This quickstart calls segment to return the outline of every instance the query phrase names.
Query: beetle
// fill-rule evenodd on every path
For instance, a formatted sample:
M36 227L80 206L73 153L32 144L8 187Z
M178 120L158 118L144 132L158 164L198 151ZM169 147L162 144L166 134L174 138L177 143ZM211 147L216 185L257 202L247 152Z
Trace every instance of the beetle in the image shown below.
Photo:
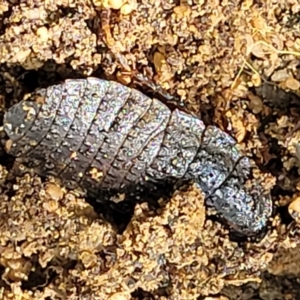
M225 132L215 126L205 126L200 119L177 108L172 110L159 100L150 98L139 91L116 82L90 77L82 79L69 79L60 84L50 86L45 89L38 89L28 97L9 108L4 117L4 128L9 138L6 149L8 153L28 163L37 173L45 175L51 174L60 178L68 188L79 186L93 196L103 192L115 193L126 192L136 192L154 189L159 182L168 182L177 187L189 181L195 182L204 193L208 204L212 204L233 229L245 235L254 235L265 227L272 212L272 201L269 194L264 194L264 189L256 179L250 180L254 163L237 149L235 140Z

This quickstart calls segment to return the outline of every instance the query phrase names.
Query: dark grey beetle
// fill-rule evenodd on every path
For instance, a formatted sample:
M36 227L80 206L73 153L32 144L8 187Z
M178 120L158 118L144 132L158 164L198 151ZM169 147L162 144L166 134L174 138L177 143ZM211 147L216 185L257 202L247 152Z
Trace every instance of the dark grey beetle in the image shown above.
M269 195L263 195L263 187L254 180L247 181L252 171L251 161L237 150L235 141L226 133L214 126L205 126L201 120L177 109L172 111L159 100L150 98L138 91L114 82L92 78L67 80L61 84L38 90L29 97L10 108L4 118L4 128L10 139L7 145L7 150L11 155L23 159L33 167L36 172L45 175L49 174L57 176L69 187L79 186L94 195L104 191L124 192L130 190L143 190L165 180L176 185L192 180L197 183L206 196L208 203L212 204L234 229L246 235L252 235L264 228L272 212L272 203Z

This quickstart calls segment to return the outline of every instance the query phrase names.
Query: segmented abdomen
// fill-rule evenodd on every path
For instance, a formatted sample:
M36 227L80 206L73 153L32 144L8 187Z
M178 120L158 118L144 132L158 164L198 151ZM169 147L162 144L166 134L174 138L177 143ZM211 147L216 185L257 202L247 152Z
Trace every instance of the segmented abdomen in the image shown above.
M151 99L138 91L124 86L119 83L92 78L85 79L67 80L61 84L38 90L28 99L22 101L11 108L6 114L4 120L4 127L11 141L8 152L14 156L24 158L38 173L55 175L61 178L68 187L80 186L95 195L102 190L126 191L126 188L134 186L147 186L151 182L167 180L174 182L194 179L210 201L230 224L243 233L250 234L260 230L266 223L271 211L271 201L269 196L262 196L262 187L254 182L253 186L244 185L251 169L249 160L242 157L235 147L235 142L228 134L213 126L205 127L202 121L177 109L172 111L157 99Z

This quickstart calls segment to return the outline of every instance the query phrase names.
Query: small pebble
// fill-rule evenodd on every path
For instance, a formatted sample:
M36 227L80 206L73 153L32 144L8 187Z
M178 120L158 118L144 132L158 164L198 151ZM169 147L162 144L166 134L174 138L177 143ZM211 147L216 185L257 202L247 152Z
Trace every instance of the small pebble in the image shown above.
M118 10L126 3L126 0L104 0L103 2L103 6L106 8L108 8Z
M289 89L296 91L300 89L300 82L292 77L288 78L285 82L285 86Z
M57 185L52 183L48 183L45 190L46 191L46 195L52 199L53 200L58 201L62 199L64 195L64 193L62 189Z
M289 204L288 211L292 218L296 220L298 222L300 219L300 197L297 197Z

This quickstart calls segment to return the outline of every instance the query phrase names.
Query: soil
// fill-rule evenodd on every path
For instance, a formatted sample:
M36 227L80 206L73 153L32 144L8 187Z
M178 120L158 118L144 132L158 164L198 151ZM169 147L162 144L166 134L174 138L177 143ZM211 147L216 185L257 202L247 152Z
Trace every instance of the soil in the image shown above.
M93 76L117 81L186 109L204 120L206 124L215 124L236 138L239 147L255 160L264 178L266 188L271 190L275 209L264 236L245 240L233 239L229 230L205 204L202 193L194 186L176 191L162 209L154 213L146 204L138 204L126 228L121 232L99 216L99 210L88 202L78 191L69 191L53 178L42 178L30 172L13 178L8 175L14 160L5 154L4 147L0 148L0 299L90 299L129 300L144 299L285 300L299 299L300 257L300 119L300 5L298 0L271 1L233 0L220 1L115 0L85 0L13 1L3 0L0 4L0 117L12 105L34 90L70 78ZM0 140L5 141L5 133L0 131Z

